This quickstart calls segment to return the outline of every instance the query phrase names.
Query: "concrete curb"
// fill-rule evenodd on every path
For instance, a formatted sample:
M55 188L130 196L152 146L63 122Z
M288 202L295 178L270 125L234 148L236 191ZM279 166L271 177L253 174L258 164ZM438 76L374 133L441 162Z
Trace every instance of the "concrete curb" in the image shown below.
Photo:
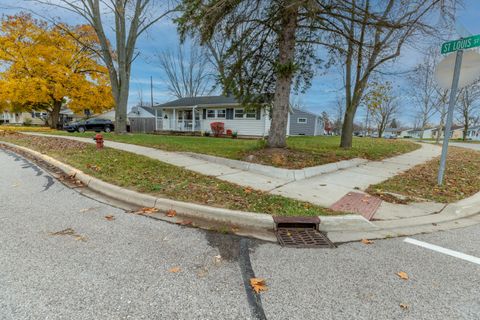
M328 164L300 169L287 169L253 163L203 154L188 152L184 152L182 153L193 158L223 165L236 169L260 174L274 178L284 179L290 181L298 181L319 175L334 172L340 170L359 166L368 162L366 159L356 158L348 160L344 160Z
M163 211L174 210L181 216L211 222L225 224L248 230L248 234L261 239L265 239L265 233L271 233L275 230L272 216L268 214L256 213L232 210L178 201L164 198L160 198L140 193L117 186L108 183L88 175L77 169L48 156L27 148L6 142L0 141L1 144L24 151L56 167L65 173L78 179L86 186L92 190L116 200L129 203L141 207L155 207ZM321 216L320 230L328 233L329 238L334 242L341 242L356 241L366 238L376 239L417 234L463 227L480 223L480 192L471 197L449 205L438 214L426 216L386 221L371 222L359 215L327 216Z

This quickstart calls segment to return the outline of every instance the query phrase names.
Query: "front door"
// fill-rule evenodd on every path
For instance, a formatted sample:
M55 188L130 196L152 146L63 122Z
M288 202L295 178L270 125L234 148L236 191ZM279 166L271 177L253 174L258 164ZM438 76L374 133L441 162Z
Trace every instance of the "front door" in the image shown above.
M170 119L168 114L166 113L165 113L162 120L163 120L162 126L163 130L171 130L170 125Z

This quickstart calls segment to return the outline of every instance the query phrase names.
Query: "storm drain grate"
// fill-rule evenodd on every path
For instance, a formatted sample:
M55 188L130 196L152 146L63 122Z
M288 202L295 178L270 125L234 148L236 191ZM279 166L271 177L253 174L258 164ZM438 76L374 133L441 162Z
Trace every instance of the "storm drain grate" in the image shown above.
M279 228L276 232L277 238L279 242L282 246L290 247L303 248L335 248L335 245L322 233L316 230L309 228Z
M335 248L335 245L323 233L318 230L320 221L318 217L274 217L274 221L276 225L275 231L279 243L283 246L301 248Z

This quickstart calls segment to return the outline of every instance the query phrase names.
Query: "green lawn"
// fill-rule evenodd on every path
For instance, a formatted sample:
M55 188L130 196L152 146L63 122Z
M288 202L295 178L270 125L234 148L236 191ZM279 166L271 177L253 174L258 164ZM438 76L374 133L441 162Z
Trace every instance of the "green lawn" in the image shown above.
M18 134L0 135L0 139L30 148L48 155L79 169L88 174L110 183L140 192L181 201L196 203L231 209L288 216L297 215L310 216L336 214L330 210L304 202L262 192L243 187L211 177L206 176L142 156L114 149L106 148L98 152L93 145L65 139L22 135Z
M109 140L146 146L169 151L194 152L240 160L247 160L263 164L294 169L324 164L358 157L373 160L378 160L415 150L420 146L409 141L366 138L354 138L352 148L348 150L339 148L340 137L335 136L299 137L291 137L287 139L288 149L269 150L264 148L265 144L264 140L254 140L207 137L173 136L145 134L135 134L117 135L112 134L104 134L105 139ZM49 132L60 135L68 135L84 137L92 137L95 133L70 133L61 131Z
M426 163L418 165L403 173L395 176L381 183L369 187L367 191L373 195L379 196L387 201L398 202L409 202L413 201L417 198L443 203L447 203L457 201L468 197L480 191L480 152L462 148L455 147L451 147L448 154L446 171L445 172L445 180L442 186L437 186L437 177L439 165L439 157ZM397 199L388 193L400 194L404 196L408 199Z

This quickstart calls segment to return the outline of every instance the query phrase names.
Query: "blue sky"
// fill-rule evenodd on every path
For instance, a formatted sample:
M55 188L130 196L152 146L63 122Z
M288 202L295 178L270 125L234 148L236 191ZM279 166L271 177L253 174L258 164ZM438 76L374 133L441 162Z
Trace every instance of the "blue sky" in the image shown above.
M158 23L147 32L137 43L137 48L140 54L133 66L130 91L129 108L139 102L140 91L144 100L149 101L150 97L150 77L153 76L153 88L154 102L161 103L172 99L167 90L166 79L159 65L156 53L166 49L176 49L179 41L175 26L169 21L163 21ZM325 110L333 115L337 99L343 95L340 71L334 67L324 74L316 76L311 87L306 93L293 98L311 112L320 113ZM0 0L0 13L11 14L21 11L20 7L27 8L46 16L61 16L64 21L73 24L83 23L77 16L59 10L54 12L51 8L46 9L27 0ZM465 7L457 13L457 20L461 22L471 34L480 34L480 0L465 0ZM396 84L398 94L401 98L402 104L402 110L399 117L402 123L406 125L413 122L414 109L409 102L407 89L405 83L404 75L397 75L390 79ZM406 47L403 51L401 56L393 66L397 70L409 70L420 61L421 55L416 48ZM363 111L358 111L357 120L361 120Z

